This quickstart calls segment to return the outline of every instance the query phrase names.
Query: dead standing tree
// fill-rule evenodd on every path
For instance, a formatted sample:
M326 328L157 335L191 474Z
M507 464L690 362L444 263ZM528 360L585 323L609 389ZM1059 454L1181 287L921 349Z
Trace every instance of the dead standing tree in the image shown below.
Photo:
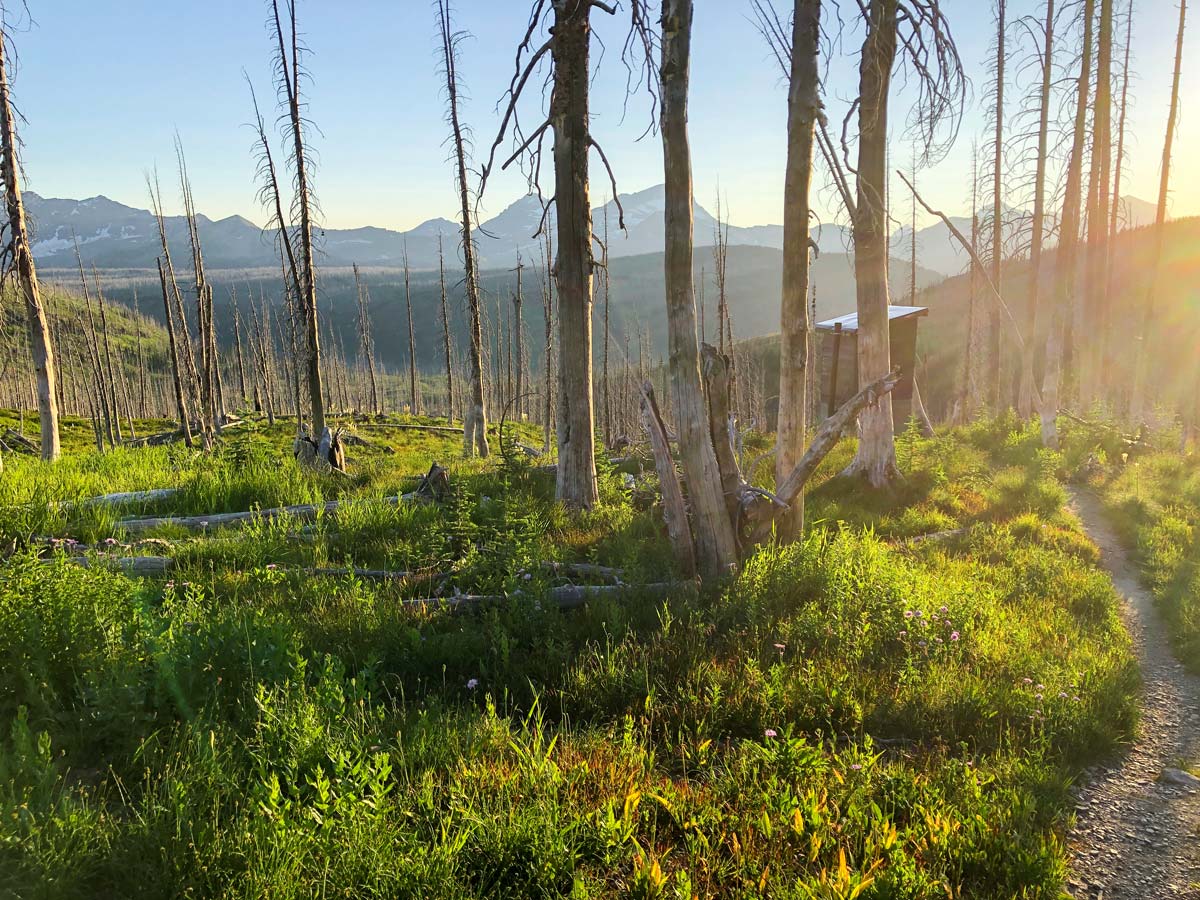
M0 19L0 163L8 225L7 241L0 251L0 262L6 275L15 275L24 302L40 420L41 454L43 459L55 460L60 453L57 392L58 388L55 358L48 320L43 303L30 245L20 184L19 141L16 130L17 113L12 102L9 78L9 59L11 54L7 27Z
M1040 413L1042 441L1045 446L1058 449L1057 415L1062 386L1068 326L1072 316L1076 286L1082 203L1082 171L1091 78L1092 29L1095 0L1084 0L1082 49L1076 90L1072 145L1068 161L1055 270L1055 286L1051 322L1046 338L1046 352Z
M1180 84L1186 16L1186 0L1180 0L1180 5L1171 95L1160 172L1160 180L1153 239L1152 262L1149 285L1135 344L1134 376L1130 404L1130 419L1140 418L1146 412L1146 338L1153 324L1163 248L1173 142L1178 118Z
M710 414L701 379L695 301L692 278L693 244L693 206L691 160L687 123L692 17L692 0L663 0L660 79L661 125L665 174L665 271L670 371L683 471L688 484L696 559L701 574L712 578L729 572L737 563L737 541L728 509L710 423Z
M286 36L278 0L271 0L271 22L277 43L275 66L280 103L286 108L283 120L290 145L289 159L293 176L292 239L299 249L299 259L291 252L288 259L297 293L296 297L303 319L307 384L311 410L312 431L315 438L322 435L325 427L325 402L322 383L312 226L314 202L308 177L313 164L306 152L304 106L300 92L300 78L306 74L301 65L301 46L297 28L295 0L285 0L287 31ZM280 207L279 228L286 230ZM276 181L274 192L278 206L278 185Z
M510 131L518 147L500 168L528 156L530 184L536 188L545 134L552 130L555 191L546 208L553 202L556 211L557 257L553 270L558 291L559 347L573 349L559 355L558 455L556 497L569 506L587 509L597 501L594 443L592 352L592 273L595 266L589 191L589 152L595 148L610 175L621 229L625 227L612 173L602 149L591 134L589 124L589 56L592 37L591 12L596 9L615 16L616 8L600 0L535 0L524 38L518 47L515 71L506 95L507 105L480 182L480 196L495 162L496 152ZM549 57L552 87L548 117L527 135L520 129L517 105L531 77ZM644 55L641 65L649 65L651 39L642 0L631 2L632 26L622 54L633 76L632 55L639 47ZM545 25L551 36L535 49L534 34ZM647 72L641 67L638 83L646 81Z
M859 65L859 96L849 115L857 109L859 128L858 140L857 191L853 223L858 318L858 383L869 384L891 370L888 274L887 192L887 142L890 82L899 47L901 63L915 76L918 99L910 118L922 141L927 160L935 152L942 127L948 123L951 141L960 121L965 93L965 77L948 25L937 0L872 0L861 5L866 29ZM884 487L897 476L891 397L885 394L859 417L859 450L843 474L863 477L874 488Z
M459 84L457 74L458 46L465 34L451 30L449 0L438 0L438 20L447 99L447 119L450 126L456 167L455 176L461 204L461 239L469 323L469 379L470 395L464 404L464 451L468 456L477 453L481 457L488 456L487 421L483 375L483 342L480 292L472 230L470 195L467 171L467 136L458 111Z
M360 348L367 370L371 409L372 414L378 416L381 411L374 359L374 344L370 316L370 300L369 291L361 280L358 266L356 262L353 266L353 272L359 309L358 324Z

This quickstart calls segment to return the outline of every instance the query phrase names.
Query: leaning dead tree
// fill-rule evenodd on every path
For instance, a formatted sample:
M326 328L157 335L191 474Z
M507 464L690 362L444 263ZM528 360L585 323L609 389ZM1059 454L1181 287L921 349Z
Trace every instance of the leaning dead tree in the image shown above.
M517 50L515 71L506 94L507 104L480 181L480 196L495 165L497 149L510 134L518 147L501 165L502 170L518 160L528 160L530 185L540 191L537 181L545 135L552 131L555 190L546 207L553 203L556 215L557 258L553 269L557 288L559 347L571 351L560 353L557 433L558 455L555 496L570 507L589 508L597 502L594 443L592 348L592 275L595 265L589 191L589 156L593 147L613 178L602 149L591 134L589 123L590 52L592 39L591 15L594 9L613 15L616 8L598 0L535 0L524 37ZM552 84L548 117L528 134L521 129L518 104L533 75L548 59ZM643 0L630 3L632 26L622 54L632 75L640 70L643 81L647 73L630 62L634 51L643 53L642 66L649 64L650 36ZM551 36L535 47L535 36L543 27ZM625 228L614 180L613 193L618 209L619 227Z
M1146 342L1148 334L1153 325L1161 268L1173 143L1178 119L1179 96L1187 2L1180 0L1180 5L1170 103L1161 161L1159 191L1155 219L1150 279L1135 343L1134 376L1130 404L1130 417L1136 419L1144 415L1146 406Z
M47 315L43 304L30 244L20 183L19 141L16 129L17 113L12 102L9 75L10 48L8 31L0 20L0 172L2 176L7 222L7 241L0 250L0 264L5 275L15 277L24 302L39 414L42 459L55 460L60 454L57 390L58 386L55 356Z
M464 403L464 453L484 457L489 454L483 371L483 340L480 291L472 227L470 192L467 170L467 141L466 130L460 119L458 105L460 87L457 74L458 46L465 33L452 31L448 0L438 0L438 19L447 104L447 119L450 126L456 168L455 173L461 208L461 243L469 324L469 396Z
M374 343L370 315L370 301L369 290L362 282L357 262L352 265L359 311L358 324L360 348L367 370L371 413L379 416L381 408L374 361Z

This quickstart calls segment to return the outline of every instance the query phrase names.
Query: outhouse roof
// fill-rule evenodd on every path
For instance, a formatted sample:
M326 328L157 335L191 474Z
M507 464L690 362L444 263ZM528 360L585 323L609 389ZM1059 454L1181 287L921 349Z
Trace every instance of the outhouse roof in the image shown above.
M814 327L819 331L835 331L840 323L842 333L855 333L858 329L858 312L848 314L820 322ZM928 308L924 307L891 305L888 309L889 322L910 318L921 317L928 315Z

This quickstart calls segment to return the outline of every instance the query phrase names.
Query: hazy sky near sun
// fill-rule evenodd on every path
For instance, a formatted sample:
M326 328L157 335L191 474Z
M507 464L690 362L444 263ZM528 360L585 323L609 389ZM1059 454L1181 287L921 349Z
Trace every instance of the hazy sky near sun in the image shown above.
M174 184L173 134L177 128L185 145L198 209L214 219L236 213L263 222L256 196L249 96L242 72L249 73L265 106L273 102L266 3L259 0L29 0L34 19L15 34L20 64L12 90L27 123L22 130L27 187L46 196L83 198L101 194L132 206L147 207L144 171L157 163L165 183ZM299 0L299 22L310 50L309 114L320 130L311 136L319 162L315 183L327 227L379 226L406 230L435 215L453 218L456 204L438 69L434 8L428 0ZM748 0L696 0L690 121L696 196L711 209L719 185L734 224L781 222L787 93L777 65L755 29ZM1154 201L1169 93L1178 0L1135 0L1125 193ZM528 21L529 0L456 0L455 25L473 34L463 45L459 72L468 97L461 113L474 131L477 162L482 162L500 121L497 106L513 72L514 51ZM599 11L592 16L604 49L593 84L593 129L615 168L622 193L662 182L662 146L656 133L637 140L649 123L650 107L643 92L630 97L623 122L627 76L620 59L628 11L613 20ZM989 0L943 0L971 86L961 134L947 159L918 177L931 202L955 214L968 210L971 141L986 143L983 99L994 24ZM1186 39L1182 109L1172 184L1172 215L1200 214L1200 184L1187 163L1200 147L1200 118L1191 106L1200 86L1200 26L1192 26ZM854 88L859 32L848 30L827 80L826 99L831 120L839 123ZM525 181L514 169L490 183L480 214L487 218L525 193ZM901 92L892 121L893 154L905 169L910 152L902 112L908 102ZM1009 0L1009 19L1041 12L1045 0ZM595 203L610 192L605 174L593 153L592 190ZM539 122L540 96L522 106L527 128ZM1028 44L1030 38L1014 25L1010 40ZM818 202L828 217L833 197L823 192Z

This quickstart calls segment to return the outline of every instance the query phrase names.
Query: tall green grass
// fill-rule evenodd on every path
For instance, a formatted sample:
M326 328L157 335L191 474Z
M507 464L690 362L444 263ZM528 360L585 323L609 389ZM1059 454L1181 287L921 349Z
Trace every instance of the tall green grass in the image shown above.
M0 896L437 897L1058 897L1064 878L1070 783L1085 765L1113 751L1134 727L1137 673L1094 549L1061 511L1060 459L1042 454L1028 431L985 425L902 444L907 480L887 498L827 478L853 450L839 447L809 502L816 524L798 545L760 548L731 583L652 600L634 590L565 614L543 602L548 557L622 565L630 582L669 578L672 566L656 509L637 507L617 474L602 474L603 507L578 517L554 505L544 476L519 465L458 466L451 498L437 507L389 506L372 499L425 466L401 452L370 461L371 473L343 490L352 500L336 520L320 521L303 542L285 521L181 543L170 581L142 580L19 551L0 567ZM250 485L184 496L183 505L297 496L326 486L218 458L185 464L176 483ZM305 575L303 567L328 561L439 572L439 583L392 584ZM439 589L505 594L506 601L466 615L400 601ZM913 544L904 538L953 528L961 533Z

